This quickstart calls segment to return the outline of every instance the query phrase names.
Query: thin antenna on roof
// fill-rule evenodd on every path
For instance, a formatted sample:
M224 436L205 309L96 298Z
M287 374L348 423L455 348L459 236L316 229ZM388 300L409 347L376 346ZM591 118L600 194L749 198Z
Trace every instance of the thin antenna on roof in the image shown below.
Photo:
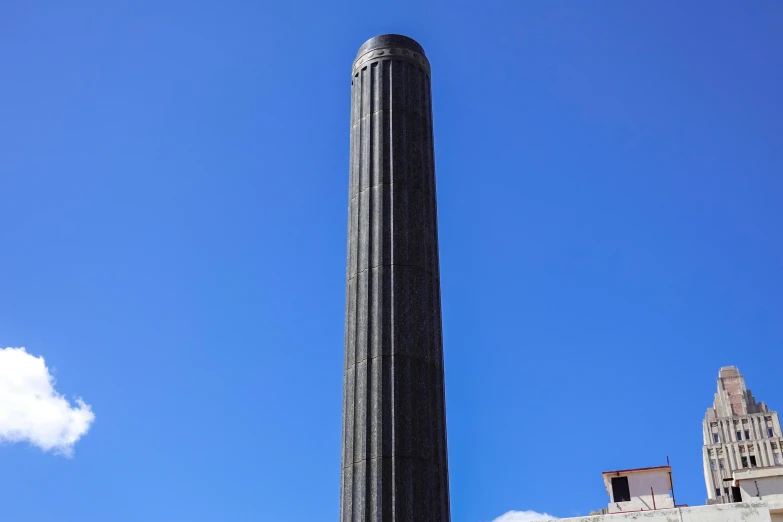
M676 508L677 506L675 496L673 481L671 467L668 455L667 455L666 459L667 463L667 466L669 466L669 475L671 488L672 498L673 503Z

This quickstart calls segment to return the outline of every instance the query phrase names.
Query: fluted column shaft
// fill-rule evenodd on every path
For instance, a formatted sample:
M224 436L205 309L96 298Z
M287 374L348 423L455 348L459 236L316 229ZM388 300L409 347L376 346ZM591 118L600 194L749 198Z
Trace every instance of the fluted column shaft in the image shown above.
M403 36L386 35L369 40L361 49L353 66L346 304L341 496L340 522L446 522L450 521L437 222L429 64L419 44Z

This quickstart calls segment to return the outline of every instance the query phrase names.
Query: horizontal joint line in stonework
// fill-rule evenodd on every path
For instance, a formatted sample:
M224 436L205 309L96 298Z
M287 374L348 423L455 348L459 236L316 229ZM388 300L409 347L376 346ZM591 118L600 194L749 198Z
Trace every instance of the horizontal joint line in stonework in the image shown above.
M437 357L424 357L419 355L403 354L394 354L382 355L384 354L370 357L365 357L364 359L355 362L344 370L344 374L353 369L359 364L366 361L373 361L376 359L386 357L392 357L416 359L433 365L440 368L441 364L437 359Z
M407 51L418 54L420 58L424 60L423 64L430 64L429 59L423 53L419 53L411 49L405 49L407 54L403 54L400 52L390 52L390 49L400 49L400 46L396 46L388 45L389 46L380 47L367 52L357 57L353 64L355 68L358 63L362 65L376 61L408 61L418 64L422 64L419 59L412 56L412 54L408 54ZM373 56L367 57L364 61L360 62L359 61L372 51Z
M356 76L362 71L370 68L370 65L385 62L383 61L400 62L406 62L414 65L419 69L426 74L428 78L431 76L431 66L428 60L426 63L422 63L409 56L393 54L387 55L377 55L366 59L360 62L355 62L352 66L352 77L355 82Z
M349 198L349 202L354 200L362 194L368 190L384 185L400 185L409 186L415 189L422 190L425 184L421 183L411 183L400 181L392 181L390 182L383 182L377 183L373 185L365 187L360 190L354 195Z
M396 455L365 458L360 460L351 462L349 465L343 467L344 470L351 468L355 465L368 461L381 460L387 460L404 459L424 462L432 464L444 471L448 471L447 465L444 465L440 459L434 460L432 459L419 457L411 455L402 455L394 454Z
M371 267L369 267L359 271L354 275L348 278L347 283L348 283L355 279L360 275L370 270L382 267L398 267L415 269L425 273L430 276L434 276L436 274L433 270L418 266L414 265L408 265L400 263L392 263L386 264L382 264ZM346 283L346 288L348 285Z
M359 119L363 120L373 115L377 114L381 112L391 113L395 112L402 113L414 113L426 118L428 113L418 109L410 107L406 107L404 108L390 108L378 109L373 111L367 112L363 112ZM352 127L358 127L361 125L358 123L353 123Z

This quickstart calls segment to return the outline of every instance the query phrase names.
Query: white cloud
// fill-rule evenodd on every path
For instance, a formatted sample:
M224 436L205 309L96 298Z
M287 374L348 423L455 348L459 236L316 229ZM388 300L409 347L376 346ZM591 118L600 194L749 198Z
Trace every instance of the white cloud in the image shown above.
M527 510L529 511L510 511L493 520L492 522L528 522L550 520L554 520L558 518L548 514Z
M0 348L0 442L14 443L26 441L46 451L50 451L67 456L72 456L74 445L88 430L95 417L90 407L80 398L75 399L75 406L54 389L55 382L46 365L43 357L36 357L26 352L25 348Z

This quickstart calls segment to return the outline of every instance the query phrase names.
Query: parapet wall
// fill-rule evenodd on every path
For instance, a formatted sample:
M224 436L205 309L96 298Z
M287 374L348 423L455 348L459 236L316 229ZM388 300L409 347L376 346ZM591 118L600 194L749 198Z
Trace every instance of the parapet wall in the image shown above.
M751 502L689 507L618 513L592 516L561 519L557 522L783 522L783 503Z

